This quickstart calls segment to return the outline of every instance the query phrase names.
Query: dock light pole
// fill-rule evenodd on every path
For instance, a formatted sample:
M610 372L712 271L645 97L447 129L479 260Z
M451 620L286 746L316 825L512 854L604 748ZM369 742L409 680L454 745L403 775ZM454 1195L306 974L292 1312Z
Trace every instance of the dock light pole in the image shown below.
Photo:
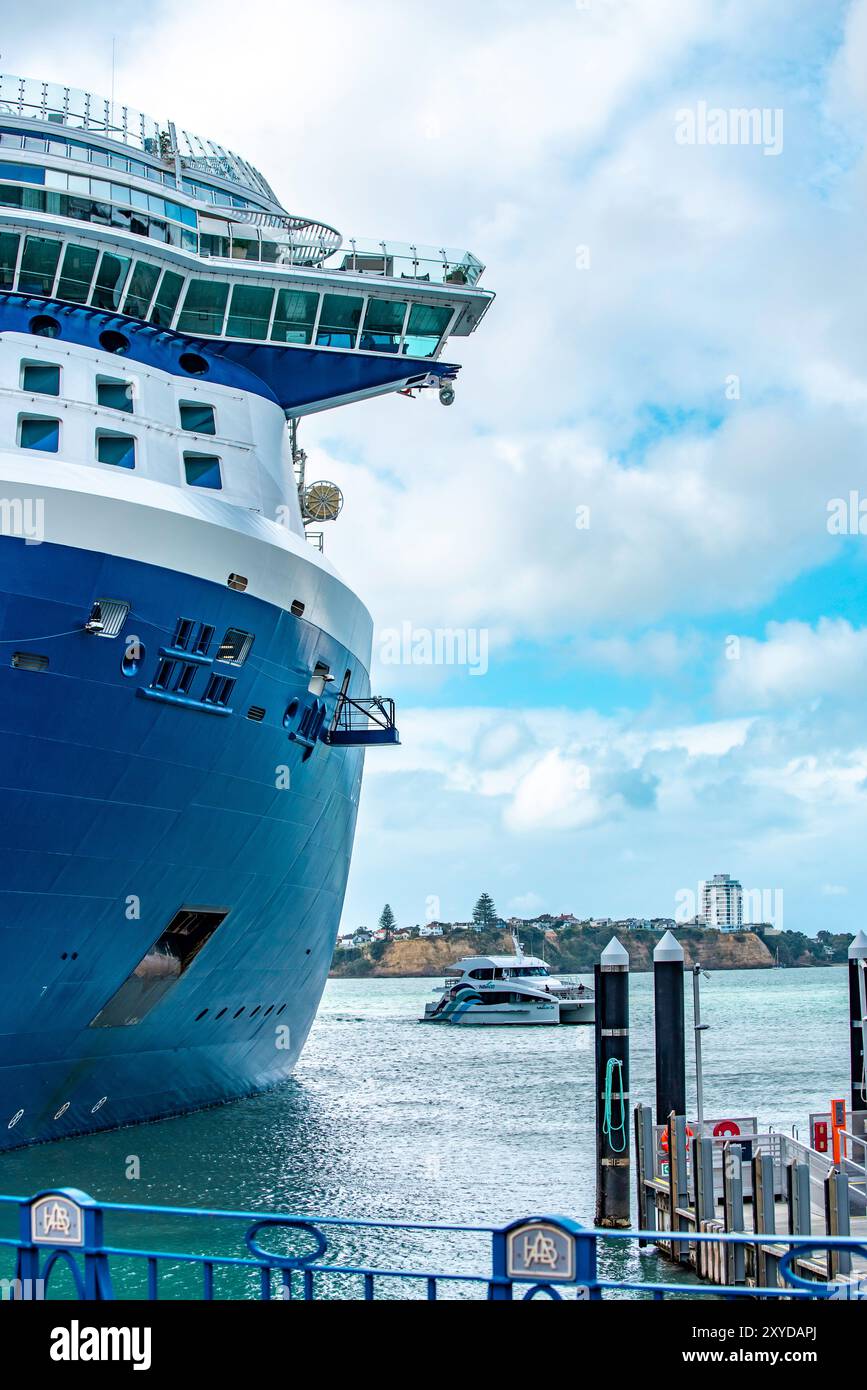
M670 931L666 931L653 951L656 1088L656 1124L666 1124L671 1112L683 1117L686 1112L684 991L684 950Z
M851 1122L854 1133L867 1137L867 1073L865 1069L865 1051L867 1024L867 935L861 929L850 945L848 952L850 1033Z
M595 1001L596 1156L596 1226L602 1228L627 1228L630 1224L629 1032L629 955L616 936L612 938L594 969Z
M701 1023L700 984L700 978L703 974L705 979L710 979L709 974L702 970L701 963L696 963L692 968L693 978L694 1025L696 1080L697 1114L697 1128L699 1135L703 1132L704 1108L701 1034L708 1029L708 1025Z

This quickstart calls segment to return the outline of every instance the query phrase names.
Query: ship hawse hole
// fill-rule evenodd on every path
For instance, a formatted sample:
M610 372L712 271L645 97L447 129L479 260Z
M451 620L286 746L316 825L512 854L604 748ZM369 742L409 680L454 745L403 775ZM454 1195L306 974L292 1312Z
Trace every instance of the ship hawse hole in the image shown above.
M23 652L14 652L12 658L12 668L34 671L46 671L49 666L49 659L47 655Z
M166 928L90 1023L89 1027L135 1026L171 990L228 915L228 909L218 909L185 907L177 911Z
M179 364L184 371L191 375L202 375L207 373L209 369L208 361L199 354L192 352L185 352L180 355Z
M123 334L115 330L105 330L99 336L99 343L104 350L110 353L118 355L124 355L128 352L130 345L129 339Z
M29 328L33 335L54 338L61 336L61 326L57 319L48 315L36 315L30 321Z

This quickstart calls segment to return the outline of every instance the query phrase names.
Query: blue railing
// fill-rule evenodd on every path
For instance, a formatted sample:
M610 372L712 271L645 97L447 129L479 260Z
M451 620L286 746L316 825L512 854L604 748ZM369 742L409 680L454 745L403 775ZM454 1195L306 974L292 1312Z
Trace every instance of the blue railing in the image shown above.
M856 1271L847 1282L824 1282L815 1261L806 1266L805 1257L835 1250L867 1262L867 1246L859 1239L718 1233L685 1233L679 1244L710 1242L722 1247L772 1245L779 1254L778 1284L774 1287L606 1278L599 1268L630 1243L652 1244L673 1233L593 1230L561 1216L532 1216L501 1227L343 1219L98 1202L76 1189L54 1189L29 1198L0 1197L0 1229L17 1223L17 1235L0 1235L0 1297L18 1299L215 1298L298 1299L529 1299L680 1298L706 1295L727 1299L788 1299L867 1298L867 1267L860 1281ZM162 1247L121 1242L126 1230L145 1233L156 1226ZM413 1245L429 1267L401 1267L393 1253ZM191 1232L201 1233L207 1253L170 1248L177 1234L190 1243ZM118 1240L107 1238L109 1226L118 1226Z

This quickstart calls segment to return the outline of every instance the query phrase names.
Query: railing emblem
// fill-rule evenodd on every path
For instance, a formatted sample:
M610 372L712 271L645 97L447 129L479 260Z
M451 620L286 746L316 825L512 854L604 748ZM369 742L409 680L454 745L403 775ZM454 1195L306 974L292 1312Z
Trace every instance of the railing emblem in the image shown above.
M532 1222L513 1228L507 1235L507 1270L509 1278L522 1278L543 1276L545 1280L571 1281L575 1279L576 1260L575 1256L576 1238L568 1231L557 1225L546 1222Z
M31 1207L31 1238L34 1243L45 1243L55 1245L83 1245L83 1237L82 1208L68 1196L52 1194L36 1200Z

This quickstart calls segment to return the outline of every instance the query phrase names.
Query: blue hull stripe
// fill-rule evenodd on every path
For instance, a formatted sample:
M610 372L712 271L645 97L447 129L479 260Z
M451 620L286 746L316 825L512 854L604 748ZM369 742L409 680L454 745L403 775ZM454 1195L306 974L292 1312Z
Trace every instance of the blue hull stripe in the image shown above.
M353 656L314 626L252 596L183 574L89 551L0 537L0 980L0 1149L209 1105L274 1084L290 1073L312 1022L328 972L345 889L361 777L362 753L353 748L305 747L288 737L309 700L309 674L317 658L352 674L352 693L368 694L367 674ZM213 668L236 677L229 714L216 720L194 706L212 671L197 667L187 708L135 697L149 683L180 615L215 625L217 642L229 625L256 634L244 666ZM112 1028L88 1026L183 906L229 913L181 977L138 1025ZM116 640L81 631L96 596L125 598L133 607ZM125 635L137 634L146 649L136 676L121 673ZM12 654L20 650L48 656L48 670L15 669ZM261 723L245 717L251 705L267 711ZM283 726L291 700L300 708Z

